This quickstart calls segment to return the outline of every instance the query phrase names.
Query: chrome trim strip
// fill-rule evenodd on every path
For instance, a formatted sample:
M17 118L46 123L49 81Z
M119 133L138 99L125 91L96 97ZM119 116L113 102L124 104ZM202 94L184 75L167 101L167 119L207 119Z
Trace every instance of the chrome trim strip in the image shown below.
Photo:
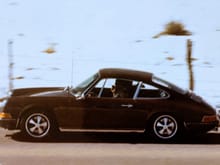
M112 130L98 129L72 129L60 128L60 131L65 132L65 131L68 132L104 132L109 133L107 132L112 133L144 133L145 130Z

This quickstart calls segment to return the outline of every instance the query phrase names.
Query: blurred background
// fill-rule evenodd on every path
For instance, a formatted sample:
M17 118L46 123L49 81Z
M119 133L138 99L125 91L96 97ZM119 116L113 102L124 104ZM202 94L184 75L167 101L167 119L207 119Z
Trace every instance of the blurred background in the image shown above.
M161 0L138 0L67 0L63 1L57 0L40 0L36 1L22 0L0 0L0 82L0 98L5 96L11 88L17 88L43 86L75 86L81 81L89 76L101 68L111 67L137 69L152 72L158 76L171 82L183 88L190 88L190 83L193 75L193 90L197 93L202 96L213 105L220 104L220 79L219 75L220 67L220 21L217 20L220 13L220 0L214 0L205 1L197 0L171 0L167 1ZM176 23L187 32L182 35L169 31L169 24ZM192 42L190 60L188 59L189 49L187 46L187 40Z

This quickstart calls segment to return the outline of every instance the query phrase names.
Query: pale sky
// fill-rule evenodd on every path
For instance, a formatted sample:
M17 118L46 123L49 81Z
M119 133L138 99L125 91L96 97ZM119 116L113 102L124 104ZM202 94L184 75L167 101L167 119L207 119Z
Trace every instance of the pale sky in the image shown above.
M118 67L135 69L148 71L153 73L184 88L188 88L188 71L185 63L186 47L186 40L190 38L193 42L193 57L199 59L194 62L194 72L196 80L196 92L200 93L209 99L220 97L220 91L219 87L220 79L218 75L220 70L220 22L218 18L220 14L220 0L156 0L152 1L148 0L44 0L0 0L0 53L1 57L0 62L1 69L0 76L0 92L8 90L8 54L7 43L9 39L14 41L13 47L14 63L14 77L23 76L24 79L14 81L14 87L39 86L58 86L69 85L71 81L71 69L73 60L73 81L74 85L81 81L101 68L108 67ZM191 31L194 35L186 37L177 37L163 36L157 39L151 38L156 34L164 30L164 25L171 21L178 21L183 23L187 29ZM41 52L53 44L56 51L54 54L46 54ZM172 61L166 60L167 57L174 57Z

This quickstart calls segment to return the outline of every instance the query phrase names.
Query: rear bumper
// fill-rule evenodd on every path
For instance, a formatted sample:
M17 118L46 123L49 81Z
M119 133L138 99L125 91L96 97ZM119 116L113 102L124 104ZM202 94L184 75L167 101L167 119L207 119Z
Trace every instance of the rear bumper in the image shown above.
M0 127L11 130L16 129L16 119L0 119Z
M207 132L213 129L218 127L219 121L214 121L216 122L204 123L197 123L185 122L184 125L187 131L192 132L200 133Z

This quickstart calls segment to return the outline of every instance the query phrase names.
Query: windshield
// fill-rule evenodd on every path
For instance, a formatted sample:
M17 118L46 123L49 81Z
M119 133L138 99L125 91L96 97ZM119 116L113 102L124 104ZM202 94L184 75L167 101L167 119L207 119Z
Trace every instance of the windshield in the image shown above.
M73 88L71 92L75 95L78 96L80 96L82 93L83 92L98 78L98 74L97 73L93 75L88 78L82 82L74 88Z
M182 94L186 94L187 92L187 90L185 90L173 84L162 79L155 76L153 76L152 79L153 82L160 85L173 90L177 92Z

